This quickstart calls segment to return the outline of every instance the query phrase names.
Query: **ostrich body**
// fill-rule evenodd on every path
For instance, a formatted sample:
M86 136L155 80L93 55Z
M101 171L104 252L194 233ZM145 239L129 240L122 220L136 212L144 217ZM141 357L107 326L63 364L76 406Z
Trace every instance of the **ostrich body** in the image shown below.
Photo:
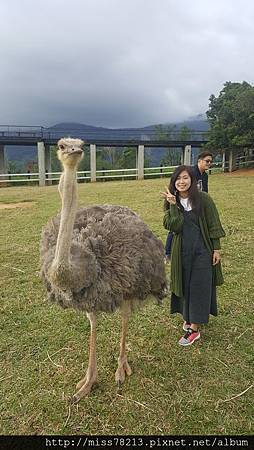
M78 390L72 400L77 403L84 395L88 394L97 380L96 349L96 317L98 312L113 312L120 307L122 318L122 332L120 344L120 353L115 379L118 385L124 381L125 374L130 375L131 369L127 361L126 352L126 336L128 319L137 304L142 304L150 294L159 300L166 296L166 283L164 261L164 250L162 242L157 238L137 215L126 207L112 205L90 206L77 210L77 190L76 173L78 165L83 156L83 140L66 138L58 141L58 157L64 167L59 184L59 191L62 201L61 213L49 221L43 230L40 249L42 266L41 275L47 290L49 298L64 308L69 307L86 312L91 326L89 361L86 376L77 385Z

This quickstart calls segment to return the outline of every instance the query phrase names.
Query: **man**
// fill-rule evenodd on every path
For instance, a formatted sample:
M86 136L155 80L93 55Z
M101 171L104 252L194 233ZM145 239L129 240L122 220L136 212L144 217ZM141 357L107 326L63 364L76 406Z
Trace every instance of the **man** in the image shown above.
M210 169L211 165L213 161L213 154L208 151L204 151L198 155L198 159L197 164L193 167L193 171L196 179L197 179L197 184L199 189L202 191L208 192L208 175L206 172L206 170Z
M193 167L193 172L196 179L199 190L204 191L208 193L208 175L206 172L206 170L210 169L211 166L213 161L213 157L212 153L208 151L201 152L198 156L197 164ZM173 235L173 233L168 233L168 234L165 247L165 262L167 263L170 259L171 247Z

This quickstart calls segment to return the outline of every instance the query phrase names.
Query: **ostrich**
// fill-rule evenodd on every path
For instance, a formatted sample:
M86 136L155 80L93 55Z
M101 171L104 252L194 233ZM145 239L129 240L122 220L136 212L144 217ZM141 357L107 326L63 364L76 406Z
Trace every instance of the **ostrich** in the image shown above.
M115 374L115 381L119 387L124 381L126 375L131 375L132 371L128 363L126 353L126 337L128 320L131 313L138 304L142 304L150 294L159 301L166 295L166 283L164 261L164 249L162 244L138 216L127 207L111 205L89 206L77 210L77 189L76 174L79 163L83 156L83 148L84 143L81 139L63 138L58 141L58 157L62 164L63 170L58 187L62 203L61 213L49 220L42 232L40 249L41 261L41 276L47 290L50 300L57 303L64 308L72 308L85 312L90 322L91 329L88 367L85 376L77 385L77 391L71 400L76 403L83 397L89 393L92 387L97 381L96 346L96 320L98 312L114 312L116 308L120 308L122 319L122 331L120 343L120 354L118 360L118 367Z

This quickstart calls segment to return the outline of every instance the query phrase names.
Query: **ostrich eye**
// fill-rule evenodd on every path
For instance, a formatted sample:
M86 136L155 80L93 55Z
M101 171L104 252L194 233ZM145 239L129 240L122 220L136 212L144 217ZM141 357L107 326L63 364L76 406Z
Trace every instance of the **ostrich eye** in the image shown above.
M64 145L59 145L59 148L62 150L64 150Z

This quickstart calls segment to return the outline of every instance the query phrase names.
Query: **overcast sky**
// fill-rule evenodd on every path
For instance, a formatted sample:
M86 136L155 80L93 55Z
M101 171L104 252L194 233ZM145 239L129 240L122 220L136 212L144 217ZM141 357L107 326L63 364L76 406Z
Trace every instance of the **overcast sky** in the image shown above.
M211 93L218 95L225 81L254 82L254 0L242 0L238 2L229 0L33 0L0 0L0 124L36 125L49 126L61 122L75 122L108 127L135 127L179 121L207 111Z

